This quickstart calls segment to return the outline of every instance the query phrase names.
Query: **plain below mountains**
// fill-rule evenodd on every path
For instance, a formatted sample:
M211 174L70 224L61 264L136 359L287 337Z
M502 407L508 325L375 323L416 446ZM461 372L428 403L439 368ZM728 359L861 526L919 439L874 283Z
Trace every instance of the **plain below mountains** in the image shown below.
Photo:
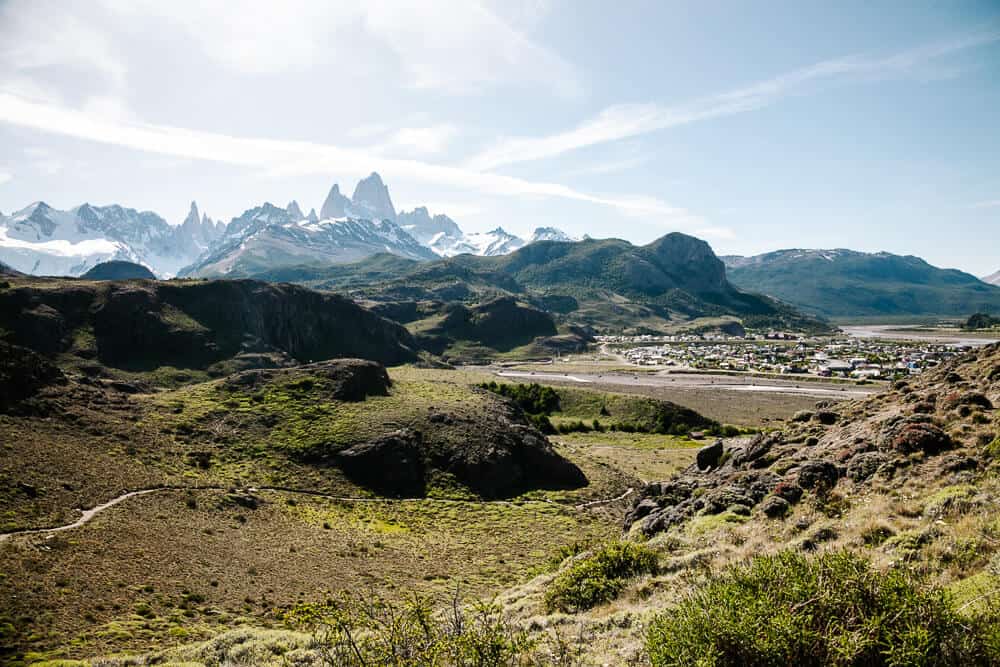
M1000 287L988 284L970 274L952 269L942 269L931 265L919 257L894 255L886 252L866 253L842 249L826 250L791 249L751 257L723 256L730 280L738 287L766 294L789 303L806 312L834 318L927 316L966 316L975 312L1000 312Z

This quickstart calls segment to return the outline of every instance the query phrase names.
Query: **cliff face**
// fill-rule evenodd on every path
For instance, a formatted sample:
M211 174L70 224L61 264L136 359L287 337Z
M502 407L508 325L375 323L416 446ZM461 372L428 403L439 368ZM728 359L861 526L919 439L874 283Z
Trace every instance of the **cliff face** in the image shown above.
M135 281L106 283L20 280L0 293L0 328L8 330L10 341L49 356L77 350L110 366L142 371L163 366L198 368L245 353L277 351L300 363L338 357L358 357L395 365L415 359L415 345L407 331L344 298L290 285L277 285L248 280L180 282Z

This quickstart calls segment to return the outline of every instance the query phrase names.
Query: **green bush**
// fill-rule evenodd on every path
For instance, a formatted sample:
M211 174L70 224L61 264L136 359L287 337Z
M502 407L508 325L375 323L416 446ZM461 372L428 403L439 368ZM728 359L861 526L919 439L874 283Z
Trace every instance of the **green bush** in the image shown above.
M796 665L802 667L826 665L860 666L981 665L1000 664L1000 635L994 618L962 616L942 590L928 585L906 570L896 568L884 573L874 570L865 558L842 551L810 559L793 551L771 556L758 556L745 565L733 566L694 591L674 607L655 618L647 632L646 647L653 666L695 665L702 667Z
M528 415L544 415L549 416L560 408L559 395L553 388L534 383L528 384L508 384L492 381L488 383L480 383L479 387L514 400Z
M630 579L643 574L654 574L659 566L656 552L646 546L631 542L615 541L603 545L588 556L575 561L552 581L545 595L545 604L550 611L578 612L612 600L618 596Z

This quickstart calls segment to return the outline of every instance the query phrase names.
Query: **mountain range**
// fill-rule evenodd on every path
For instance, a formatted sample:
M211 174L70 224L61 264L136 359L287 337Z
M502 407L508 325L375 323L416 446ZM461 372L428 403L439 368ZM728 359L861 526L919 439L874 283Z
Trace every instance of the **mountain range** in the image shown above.
M178 275L207 276L240 276L270 268L311 263L326 264L353 262L384 251L420 261L466 253L491 256L505 254L538 240L574 240L554 227L539 228L527 241L499 228L483 233L465 234L454 220L443 214L431 215L425 206L397 213L387 186L376 172L358 182L351 199L342 194L338 184L333 185L317 214L314 207L306 215L295 200L282 209L268 202L249 209L226 224L209 219L193 201L188 215L180 225L172 225L156 213L120 207L84 204L64 212L39 201L9 216L0 215L0 259L12 268L30 274L80 276L95 265L112 259L142 264L164 279Z
M338 291L378 307L394 320L409 323L426 318L430 327L435 317L448 316L450 303L484 303L494 299L512 297L554 315L558 324L588 328L607 333L664 331L672 325L703 317L713 318L711 327L737 318L749 326L822 330L828 326L817 318L805 317L783 303L738 289L728 281L725 267L705 241L674 232L641 247L620 239L585 239L578 242L536 241L503 256L461 255L423 263L384 253L353 264L291 267L269 270L249 277L274 282L294 282L318 289Z
M63 275L80 275L98 263L112 259L124 260L146 265L162 276L174 275L220 239L226 226L198 213L197 205L192 203L190 213L181 225L171 225L157 214L114 205L94 206L86 203L66 211L57 210L43 202L36 202L8 216L0 216L0 260L17 270L32 274Z
M350 199L334 183L319 210L306 213L296 200L283 208L267 202L250 208L226 224L207 217L193 201L184 222L174 226L155 213L115 205L97 206L86 203L63 212L39 201L8 216L0 215L0 263L27 274L81 276L98 264L112 260L141 264L160 277L249 277L301 272L344 275L332 265L355 265L365 276L386 260L364 261L384 253L430 266L409 270L408 278L446 273L457 266L478 276L472 286L485 287L482 270L502 280L486 290L495 296L509 292L506 281L513 279L524 288L586 293L584 301L597 305L599 291L631 298L641 293L641 308L661 307L694 313L722 312L719 302L697 296L689 306L675 289L685 290L684 261L671 267L653 262L629 243L610 239L594 245L551 226L539 227L526 239L498 227L488 232L465 233L454 219L423 206L397 212L387 185L375 172L358 182ZM1000 312L1000 272L981 280L960 271L940 269L917 257L843 250L812 250L790 249L749 257L722 257L731 286L753 293L763 293L813 315L828 317L931 316L966 316L973 312ZM493 266L471 260L443 266L433 260L467 255L489 258L512 256L513 260ZM560 245L574 246L583 241L574 259L545 255ZM543 257L528 268L511 272L504 269L528 258ZM664 288L654 298L636 285ZM708 273L695 281L716 275L714 266L704 266ZM597 310L612 317L615 310L604 307Z
M965 316L975 312L1000 313L1000 288L961 271L934 267L919 257L894 255L886 252L866 253L843 249L818 250L786 249L751 257L724 256L728 277L738 287L764 293L786 302L808 313L837 318L894 316Z
M1000 285L1000 269L998 271L988 276L983 277L981 281L994 285Z

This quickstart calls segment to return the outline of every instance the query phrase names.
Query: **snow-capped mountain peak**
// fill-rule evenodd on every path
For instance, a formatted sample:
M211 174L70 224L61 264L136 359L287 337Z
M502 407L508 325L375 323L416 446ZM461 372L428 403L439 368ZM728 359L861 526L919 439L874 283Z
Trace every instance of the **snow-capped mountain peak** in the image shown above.
M462 238L462 232L456 222L446 215L440 214L431 216L426 206L420 206L409 212L402 211L397 214L396 222L404 229L420 242L429 245L431 241L441 235L456 239Z
M983 278L982 280L987 283L995 285L1000 286L1000 271L996 272Z
M540 241L574 242L580 240L570 236L563 231L555 227L539 227L534 230L529 240L529 243Z
M448 257L460 254L472 254L484 256L494 256L508 254L526 245L524 240L507 232L501 226L486 233L469 233L457 238L441 233L431 240L429 245L436 254Z
M232 221L222 242L183 271L184 275L206 276L247 274L282 266L339 263L357 261L378 253L387 252L412 259L425 260L434 258L434 254L391 220L376 221L346 216L335 218L312 219L294 215L288 210L266 203L247 211Z

